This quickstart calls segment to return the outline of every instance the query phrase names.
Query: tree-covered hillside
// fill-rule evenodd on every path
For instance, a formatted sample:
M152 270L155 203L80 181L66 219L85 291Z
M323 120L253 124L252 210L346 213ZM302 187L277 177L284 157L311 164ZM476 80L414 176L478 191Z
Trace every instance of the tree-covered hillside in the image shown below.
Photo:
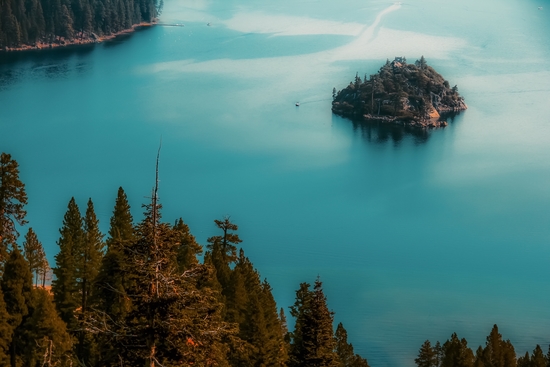
M103 36L107 36L123 30L131 29L133 25L145 22L149 23L155 20L162 7L162 0L0 0L0 49L19 48L23 46L36 46L54 44L76 43L84 41L94 41Z
M351 118L389 122L396 122L419 126L440 125L436 120L441 113L465 110L467 107L456 86L451 88L449 82L433 69L423 57L412 64L407 64L405 57L397 57L391 63L388 59L385 65L381 67L378 73L362 79L359 75L345 88L337 93L334 88L332 110L336 114Z
M198 366L287 366L368 367L367 361L356 354L341 323L335 332L333 327L334 313L329 311L320 280L316 281L312 290L307 282L300 285L291 314L297 319L294 331L288 331L284 310L277 307L271 287L237 245L242 242L237 232L238 228L228 217L214 221L218 232L209 238L205 253L181 218L170 224L162 220L162 206L158 200L156 186L150 202L144 204L144 218L135 224L124 189L119 188L106 238L100 231L92 200L87 201L86 210L82 213L73 197L69 202L61 226L51 289L45 288L42 275L50 270L37 234L29 227L21 253L17 240L19 236L13 221L25 224L26 186L20 181L18 164L8 153L0 155L0 321L0 366L54 367L87 366L155 367Z

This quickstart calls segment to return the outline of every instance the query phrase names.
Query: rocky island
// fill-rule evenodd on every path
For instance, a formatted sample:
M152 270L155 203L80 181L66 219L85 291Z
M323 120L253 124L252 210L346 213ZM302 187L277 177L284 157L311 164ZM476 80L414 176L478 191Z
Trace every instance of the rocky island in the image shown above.
M413 127L424 128L442 127L448 125L443 117L447 114L467 109L464 99L459 95L457 86L451 87L448 81L427 64L423 56L413 64L408 64L405 57L396 57L391 63L388 59L377 74L372 75L367 79L366 74L362 80L357 73L355 79L348 86L340 91L333 90L333 96L332 109L333 113L356 120L394 124Z

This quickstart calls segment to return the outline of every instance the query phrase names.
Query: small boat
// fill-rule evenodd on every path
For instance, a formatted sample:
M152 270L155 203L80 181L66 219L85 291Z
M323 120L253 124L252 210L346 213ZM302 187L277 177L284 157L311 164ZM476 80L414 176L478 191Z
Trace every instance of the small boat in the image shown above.
M538 10L543 10L543 8L544 7L540 6L539 5Z
M300 102L296 102L295 105L296 106L300 106Z

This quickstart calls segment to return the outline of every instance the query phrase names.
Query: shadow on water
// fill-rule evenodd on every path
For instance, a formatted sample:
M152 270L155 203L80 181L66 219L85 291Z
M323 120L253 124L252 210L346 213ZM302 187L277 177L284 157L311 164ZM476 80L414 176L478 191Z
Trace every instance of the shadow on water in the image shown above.
M89 61L88 55L94 50L97 45L93 44L87 44L48 49L11 52L4 52L0 53L0 90L4 90L25 79L62 79L68 77L71 73L82 74L91 68Z
M353 120L333 115L333 123L338 121L352 124L353 132L369 143L380 144L392 143L396 147L406 140L412 141L416 145L424 144L428 141L432 132L443 128L428 129L422 128L375 122L369 122L361 120ZM451 112L440 115L440 121L446 121L449 125L454 123L460 112Z

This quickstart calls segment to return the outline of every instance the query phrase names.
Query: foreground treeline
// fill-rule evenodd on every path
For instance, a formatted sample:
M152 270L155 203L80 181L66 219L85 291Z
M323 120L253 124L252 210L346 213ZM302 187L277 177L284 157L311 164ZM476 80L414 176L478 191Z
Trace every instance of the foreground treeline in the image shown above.
M220 233L209 238L206 249L199 245L181 218L173 224L163 222L155 188L151 201L144 206L144 219L135 224L124 190L119 189L107 237L101 233L91 199L83 214L72 198L63 219L50 289L46 286L50 271L42 246L30 227L21 247L17 243L17 224L26 226L24 205L28 202L24 185L19 179L18 163L3 152L0 159L0 366L189 366L296 366L368 367L367 361L355 354L342 323L333 331L333 313L329 311L319 278L313 285L302 283L296 293L296 300L290 312L295 321L295 328L289 333L283 309L278 310L269 284L260 275L238 245L241 241L236 231L238 227L227 218L215 221Z
M162 4L159 0L1 0L0 5L0 50L5 47L18 47L24 45L34 45L39 42L44 43L62 42L69 41L75 38L91 38L93 33L97 35L109 35L130 28L134 25L143 22L150 22L156 18Z
M459 339L456 333L452 334L450 339L442 344L438 341L433 347L427 339L420 348L418 356L415 360L417 367L550 367L550 347L546 356L538 344L530 355L528 351L524 355L517 358L515 350L510 340L503 340L502 336L499 332L497 325L494 325L490 333L487 337L485 347L479 346L474 353L468 346L466 339Z

